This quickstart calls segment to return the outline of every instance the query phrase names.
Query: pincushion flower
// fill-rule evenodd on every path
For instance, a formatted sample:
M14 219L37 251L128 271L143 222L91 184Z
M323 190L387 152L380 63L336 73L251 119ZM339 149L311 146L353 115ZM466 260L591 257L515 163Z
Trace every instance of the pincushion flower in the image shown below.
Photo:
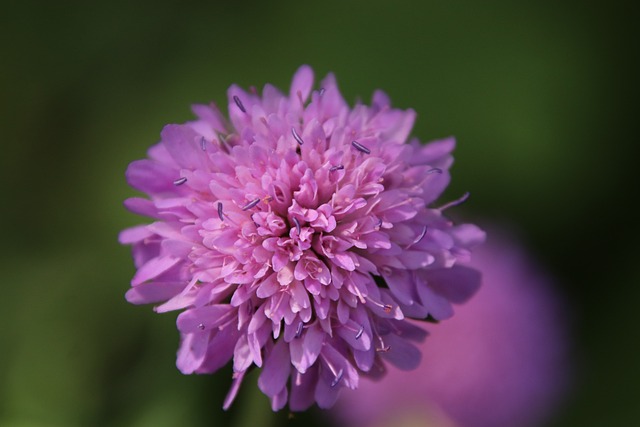
M132 245L136 272L125 298L133 304L157 303L156 312L181 310L176 323L182 337L176 364L182 373L211 373L233 360L233 383L223 407L230 406L246 372L254 366L262 368L257 385L271 400L273 409L305 410L315 402L322 408L333 406L342 387L356 389L360 375L382 375L387 361L403 369L416 368L421 355L415 344L427 334L404 318L443 319L452 315L451 303L463 302L476 290L479 273L456 263L469 257L470 248L484 239L484 233L472 224L453 225L442 213L458 201L430 208L448 184L454 140L450 138L422 145L416 140L407 141L416 113L391 108L386 94L375 91L371 106L357 105L352 108L343 100L332 74L325 78L317 90L313 90L313 71L305 65L295 73L288 96L267 84L261 95L232 86L228 92L229 122L214 105L194 105L195 121L164 127L160 142L149 150L147 159L131 162L126 174L129 185L147 194L149 198L130 198L124 203L130 211L155 219L153 223L123 230L119 241Z

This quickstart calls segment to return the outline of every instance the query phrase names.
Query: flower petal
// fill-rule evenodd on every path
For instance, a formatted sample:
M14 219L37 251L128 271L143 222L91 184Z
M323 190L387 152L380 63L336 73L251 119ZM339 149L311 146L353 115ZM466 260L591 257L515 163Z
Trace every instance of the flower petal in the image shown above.
M288 346L283 340L279 340L272 349L265 362L261 373L258 379L258 387L268 396L273 397L279 394L285 386L291 370L291 362L288 353Z
M322 349L324 341L325 335L321 328L316 325L312 325L307 329L302 337L289 342L291 364L301 373L306 373L309 368L315 363Z
M124 230L120 232L118 240L122 244L132 244L153 236L153 232L148 229L146 225L142 225L140 226L132 227Z
M150 194L158 194L176 192L176 187L173 182L180 177L179 171L166 165L161 164L156 161L144 159L131 162L128 167L126 173L127 182L134 188L143 192Z
M412 370L417 367L421 360L421 353L418 348L405 339L393 334L389 334L384 336L385 343L390 349L386 352L381 353L384 358L401 370Z
M181 282L149 282L147 283L143 283L129 289L125 295L127 301L133 304L146 304L155 303L168 300L180 292L185 287L185 283Z
M476 293L480 286L481 282L481 273L477 270L469 267L456 265L448 269L439 269L429 270L425 275L428 281L428 285L434 292L452 302L457 304L461 304L467 301Z
M314 80L314 74L312 69L307 65L303 65L297 70L295 74L291 85L289 97L293 100L296 100L299 95L301 99L304 103L308 98L312 88Z
M171 156L180 167L190 169L208 170L207 158L200 145L201 137L194 130L187 126L183 125L166 125L161 133L162 142ZM175 179L180 177L178 176L172 178Z
M289 405L292 411L303 411L309 408L315 401L315 389L318 379L318 369L310 369L305 373L296 372L291 378L291 389Z
M131 282L132 286L136 286L147 281L157 277L180 262L182 260L169 256L160 256L162 257L157 257L150 260L138 269Z
M184 374L190 374L195 372L201 365L205 359L209 338L209 332L196 332L198 333L184 334L182 336L182 340L177 359L177 368Z
M226 365L233 356L235 345L239 335L239 333L236 328L230 327L226 327L219 331L210 339L205 359L199 367L194 371L199 374L214 372Z

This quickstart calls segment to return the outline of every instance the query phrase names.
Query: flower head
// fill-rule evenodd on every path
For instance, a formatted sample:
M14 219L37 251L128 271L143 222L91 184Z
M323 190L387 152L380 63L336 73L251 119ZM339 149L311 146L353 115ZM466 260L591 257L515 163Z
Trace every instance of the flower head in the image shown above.
M474 292L480 280L477 271L456 264L468 257L470 247L484 239L484 233L471 224L454 226L442 213L453 204L430 207L448 184L454 139L445 139L423 146L416 140L407 141L416 113L391 108L388 97L378 90L373 96L372 105L347 106L331 74L313 91L313 71L305 65L296 72L288 96L268 84L261 95L232 86L228 92L229 123L214 105L197 105L192 108L198 119L181 125L168 125L163 129L160 142L149 150L149 158L132 162L126 173L129 184L150 197L128 199L125 204L130 211L154 218L156 222L122 231L119 241L132 245L136 271L126 296L131 304L157 303L156 312L182 310L176 322L182 338L176 365L184 373L212 373L233 359L234 381L224 406L231 403L246 372L254 365L262 368L258 383L276 411L288 403L291 410L304 410L315 402L321 407L332 407L341 388L357 388L360 374L381 375L386 361L404 369L416 368L421 354L413 342L421 341L427 334L404 318L443 319L452 315L451 303L461 303Z
M539 425L556 406L568 383L568 352L565 308L553 288L549 279L516 242L491 229L491 240L475 253L471 264L483 272L482 287L472 300L459 309L453 319L431 327L428 342L421 346L423 361L420 367L409 374L391 368L383 382L361 381L358 393L345 393L334 414L350 427L398 426L401 419L423 426L427 418L435 426L480 427L504 427Z

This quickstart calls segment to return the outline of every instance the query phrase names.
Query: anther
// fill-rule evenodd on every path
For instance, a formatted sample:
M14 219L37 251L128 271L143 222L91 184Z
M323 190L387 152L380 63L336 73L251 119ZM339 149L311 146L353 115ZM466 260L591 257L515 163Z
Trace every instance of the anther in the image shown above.
M299 237L301 233L301 227L299 221L294 216L293 221L294 222L298 235Z
M356 340L358 340L362 335L364 331L364 326L361 326L355 337Z
M233 98L234 101L240 110L244 113L246 113L246 109L237 95L234 95Z
M344 169L344 165L340 164L341 165L337 165L330 168L329 171L331 172L339 170L343 170Z
M322 96L325 92L325 87L324 89L323 87L319 89L319 95Z
M301 138L293 126L291 129L291 131L293 136L299 145L303 145L304 143L303 139Z
M414 245L418 243L423 239L427 232L427 226L424 226L419 236L417 237L416 237L412 243L407 246L407 249Z
M224 221L223 208L223 204L220 202L218 202L217 205L217 210L218 216L221 221Z
M371 152L369 149L358 142L354 140L351 143L353 147L362 152L366 154L370 154Z
M203 323L199 323L201 324L198 324L198 328L199 330L203 330L205 329L205 325Z
M385 304L383 307L384 312L388 314L392 312L393 306L388 304Z
M200 143L202 151L206 151L206 141L204 137L204 135L201 139Z
M173 184L177 186L184 184L186 181L187 183L187 179L186 177L182 177L173 181Z
M248 210L254 207L260 202L260 198L257 198L243 206L242 209L244 211Z
M341 380L343 376L345 370L341 369L340 370L333 380L330 386L332 388L334 388Z
M302 322L301 321L298 325L295 337L298 338L302 335L304 323Z
M425 173L429 174L434 173L442 174L443 172L441 168L440 168L435 167L430 169Z

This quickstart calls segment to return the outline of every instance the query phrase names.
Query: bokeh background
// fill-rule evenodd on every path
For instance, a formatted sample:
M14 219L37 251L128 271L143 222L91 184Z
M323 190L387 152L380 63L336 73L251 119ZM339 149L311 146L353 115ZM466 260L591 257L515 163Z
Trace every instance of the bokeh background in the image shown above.
M143 157L165 124L189 121L191 103L217 101L224 106L226 88L234 82L246 87L270 82L285 89L299 64L311 64L319 77L333 70L347 100L368 99L375 88L385 89L396 106L419 112L414 134L424 140L455 134L459 141L449 199L469 190L473 198L460 210L463 219L508 223L552 276L571 308L573 388L547 425L552 426L632 425L640 420L637 302L640 298L637 241L640 233L633 201L637 194L637 43L637 6L619 0L592 5L577 1L340 1L328 0L316 3L231 1L82 2L4 1L0 15L0 218L2 227L0 253L0 426L213 426L325 425L329 422L317 411L289 418L287 412L273 414L250 377L230 412L220 408L230 380L229 368L213 376L182 376L174 367L178 339L174 314L157 315L148 307L131 307L123 298L134 269L128 248L117 245L118 231L142 221L122 208L122 201L135 193L125 184L124 171L130 161Z

